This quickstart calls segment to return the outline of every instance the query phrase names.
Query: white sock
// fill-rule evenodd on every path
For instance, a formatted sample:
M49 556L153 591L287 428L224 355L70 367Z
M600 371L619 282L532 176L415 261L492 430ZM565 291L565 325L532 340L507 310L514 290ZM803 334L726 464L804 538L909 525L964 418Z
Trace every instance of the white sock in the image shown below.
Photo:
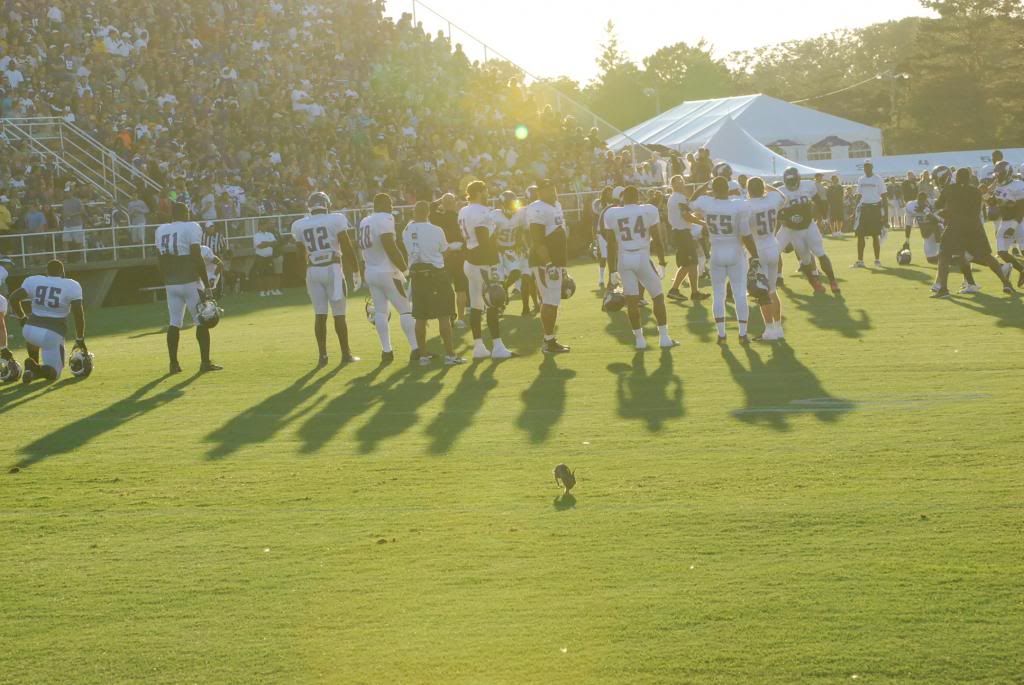
M415 322L410 312L400 315L400 323L410 345L411 350L415 352L418 348L418 345L415 334Z
M484 342L483 342L482 338L478 338L474 339L474 346L477 348L485 348Z
M504 345L501 338L497 337L492 339L492 348L497 349L504 349Z
M667 324L665 325L659 325L658 328L659 333L662 339L666 339L669 337L668 328Z
M599 282L604 283L605 281L605 267L601 266L600 268L599 266Z
M717 331L719 337L725 337L726 333L726 327L725 322L716 322Z
M387 313L379 311L375 313L375 325L381 345L382 351L387 352L393 352L390 335L389 323Z
M747 322L743 321L739 321L739 334L741 337L747 335Z

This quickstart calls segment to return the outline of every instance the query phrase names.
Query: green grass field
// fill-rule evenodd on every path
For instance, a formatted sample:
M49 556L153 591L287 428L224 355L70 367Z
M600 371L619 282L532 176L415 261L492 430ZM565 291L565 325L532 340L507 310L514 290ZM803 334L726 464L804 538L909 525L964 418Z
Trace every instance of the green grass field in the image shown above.
M214 356L227 370L200 378L192 332L182 335L184 375L166 378L163 304L90 311L90 342L98 368L88 381L0 388L1 479L0 682L9 683L920 683L1024 683L1024 462L1019 441L1024 302L1004 298L991 274L978 274L986 293L939 302L927 298L934 269L918 264L893 269L894 239L885 247L885 270L850 271L853 240L826 241L843 279L845 300L813 295L804 280L786 277L787 345L742 347L716 347L709 307L670 306L670 325L682 347L635 356L624 313L608 319L594 293L596 266L573 268L580 290L563 310L560 338L574 353L552 360L541 355L539 321L507 317L505 339L526 358L454 368L377 367L379 348L359 297L351 301L353 345L365 361L339 370L313 371L312 316L302 289L270 301L248 296L224 301L228 314L214 334ZM550 469L563 460L577 470L576 502L559 500ZM400 358L406 351L396 320L391 323Z

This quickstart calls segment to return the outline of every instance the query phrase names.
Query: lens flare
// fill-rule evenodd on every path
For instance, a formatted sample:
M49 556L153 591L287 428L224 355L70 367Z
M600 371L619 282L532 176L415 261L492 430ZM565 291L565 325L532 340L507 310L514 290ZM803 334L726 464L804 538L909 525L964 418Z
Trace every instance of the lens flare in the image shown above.
M521 124L515 127L514 134L516 139L521 141L526 139L529 134L528 126Z

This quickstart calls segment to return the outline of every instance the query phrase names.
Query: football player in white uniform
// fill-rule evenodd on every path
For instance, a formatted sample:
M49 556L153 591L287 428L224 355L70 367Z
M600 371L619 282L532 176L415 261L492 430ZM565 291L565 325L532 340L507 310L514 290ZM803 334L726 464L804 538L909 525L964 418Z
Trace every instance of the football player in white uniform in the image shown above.
M499 274L506 289L510 288L518 283L527 268L525 264L525 233L520 219L526 215L520 213L519 200L513 191L507 190L500 195L501 207L490 211L495 228L495 240L499 255Z
M12 353L8 348L8 334L6 321L6 317L9 307L8 300L0 293L0 363L6 368L7 364L15 361Z
M661 240L658 230L660 219L658 208L649 204L639 204L639 191L634 185L624 188L621 207L610 207L604 212L603 227L608 247L609 263L612 272L618 272L622 281L623 293L626 298L629 321L635 337L636 350L647 349L639 312L640 290L641 285L650 293L660 337L660 345L664 350L679 344L668 335L667 315L662 284L651 258L651 242Z
M1014 248L1024 247L1024 233L1021 223L1024 218L1024 181L1014 177L1014 171L1009 162L1002 160L995 164L993 181L987 191L989 201L990 215L996 226L996 247L998 256L1004 263L1003 269L1008 277L1013 268L1020 273L1018 287L1024 286L1024 264L1011 253Z
M522 305L522 311L521 316L525 317L539 313L541 305L533 274L528 261L530 235L528 219L528 207L538 199L536 186L531 185L527 188L526 203L517 210L511 221L519 241L518 254L520 270L519 288ZM531 302L533 307L531 311Z
M467 200L469 204L459 211L458 221L467 252L464 267L469 286L470 326L474 341L473 358L509 359L514 354L504 346L500 333L500 312L505 302L495 302L491 295L492 291L501 298L505 295L505 284L499 273L498 251L495 240L495 222L491 210L484 204L487 199L487 185L481 181L472 181L467 188ZM484 343L482 329L485 310L493 350L489 350ZM494 290L492 286L498 286L500 292Z
M527 216L530 234L529 264L542 302L541 315L544 339L544 352L548 354L569 353L570 348L557 342L555 334L559 307L561 303L563 278L566 272L568 247L567 243L568 231L563 214L557 202L557 192L553 181L545 179L537 184L538 200L529 206Z
M608 245L604 236L603 221L603 215L606 209L615 204L612 197L613 189L610 185L602 189L601 195L592 202L592 212L594 219L593 239L596 247L596 255L599 265L599 289L604 289L608 254Z
M406 260L398 246L392 198L384 192L374 196L373 205L374 213L364 218L360 223L358 240L365 265L365 281L369 287L373 305L374 322L382 348L382 363L391 363L394 359L389 323L389 305L398 312L401 326L411 348L410 360L418 360L419 354L410 302L406 292Z
M691 216L687 218L692 222L702 222L706 225L711 241L710 268L713 288L713 309L718 335L718 343L723 346L727 341L725 320L727 285L732 289L739 328L739 341L744 345L749 343L748 333L749 305L747 298L747 278L748 262L743 249L745 244L750 254L757 255L757 249L750 235L750 230L745 213L747 208L745 202L731 197L729 181L723 176L716 176L710 185L711 195L701 195L709 189L707 185L697 192L697 196L690 202Z
M211 297L210 284L201 248L202 230L198 223L189 221L189 208L183 203L174 203L172 207L172 222L158 227L155 236L155 242L159 255L159 266L165 285L169 322L166 339L169 358L169 373L174 374L182 372L178 359L178 344L186 307L196 323L196 335L201 357L200 372L218 371L223 368L210 360L210 348L211 342L209 328L199 323L198 310L201 299Z
M781 303L777 290L778 270L781 254L776 237L778 214L786 202L786 198L775 187L766 195L766 185L761 178L755 177L748 180L747 187L749 198L746 202L746 215L750 231L756 245L759 268L765 279L769 302L760 306L766 329L759 340L765 341L783 340L784 336L782 325Z
M786 200L784 207L779 211L778 218L781 226L776 236L781 250L785 252L790 245L795 251L800 263L800 268L807 278L816 292L825 292L815 273L814 264L815 257L828 279L833 293L840 294L840 289L835 277L833 265L826 253L816 217L816 206L814 199L817 194L817 188L814 182L802 180L798 169L791 167L786 169L783 176L784 184L778 189Z
M683 176L677 175L670 180L673 190L667 201L668 222L671 228L671 241L676 253L677 272L667 296L672 299L685 300L686 296L682 295L679 290L685 278L689 278L691 293L690 297L695 302L707 299L709 295L699 291L699 267L702 250L700 240L703 227L699 224L692 224L686 219L689 215L689 198L685 193L685 180Z
M920 230L923 240L923 249L927 262L931 264L937 264L940 250L940 243L942 226L940 218L935 214L935 210L926 193L919 193L916 200L907 203L905 210L907 221L905 228L905 236L908 243L914 227Z
M47 263L47 275L29 276L10 296L11 311L23 324L22 332L28 351L22 375L22 382L27 384L36 379L55 380L59 378L65 365L65 338L67 316L71 314L74 322L76 339L75 347L88 354L85 342L85 320L82 288L78 282L66 277L63 263L56 259ZM26 301L31 302L31 310L27 317L24 307Z
M323 368L328 364L327 345L327 319L329 310L333 318L335 332L339 342L343 364L359 361L350 350L346 316L347 306L347 285L342 265L355 263L355 250L349 230L349 224L344 214L330 214L331 200L324 192L313 192L307 200L308 216L293 222L290 233L305 256L307 291L314 309L314 332L319 354L318 367Z

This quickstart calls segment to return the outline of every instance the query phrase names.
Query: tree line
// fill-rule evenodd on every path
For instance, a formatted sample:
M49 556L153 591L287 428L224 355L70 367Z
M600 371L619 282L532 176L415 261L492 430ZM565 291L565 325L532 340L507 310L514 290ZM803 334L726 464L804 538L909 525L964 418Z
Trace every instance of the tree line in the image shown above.
M629 59L620 48L612 21L598 58L599 76L585 87L567 78L550 79L545 84L585 105L613 125L624 130L684 101L761 93L883 129L888 154L1024 146L1024 1L1020 0L921 0L921 4L934 12L935 18L910 18L732 53L723 59L713 55L713 46L703 40L693 45L681 42L661 48L638 64Z

